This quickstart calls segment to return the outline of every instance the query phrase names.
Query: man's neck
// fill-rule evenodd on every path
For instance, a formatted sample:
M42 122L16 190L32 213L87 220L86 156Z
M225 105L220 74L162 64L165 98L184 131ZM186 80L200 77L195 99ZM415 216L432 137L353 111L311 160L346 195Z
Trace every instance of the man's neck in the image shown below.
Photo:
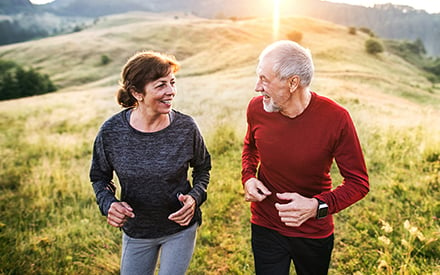
M291 99L288 105L283 108L280 112L281 114L290 118L294 118L302 114L309 104L311 100L312 95L309 89L307 88L301 88L303 89L298 88L297 90L292 93Z

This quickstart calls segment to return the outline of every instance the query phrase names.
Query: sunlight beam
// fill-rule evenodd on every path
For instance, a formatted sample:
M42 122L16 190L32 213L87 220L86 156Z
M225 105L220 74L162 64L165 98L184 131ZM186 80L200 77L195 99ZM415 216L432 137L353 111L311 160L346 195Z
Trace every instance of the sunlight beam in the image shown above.
M273 39L274 41L278 40L279 34L280 13L280 1L282 0L274 0L273 15Z

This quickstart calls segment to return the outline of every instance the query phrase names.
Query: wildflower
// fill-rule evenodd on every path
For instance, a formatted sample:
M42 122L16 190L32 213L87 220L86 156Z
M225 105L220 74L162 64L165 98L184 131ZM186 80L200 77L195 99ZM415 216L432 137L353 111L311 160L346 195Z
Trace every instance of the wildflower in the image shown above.
M381 229L383 230L387 233L391 233L393 231L393 227L387 222L381 219L380 221L382 225Z
M378 238L379 240L380 241L386 245L390 245L391 241L390 239L385 236L381 236Z
M420 241L424 241L425 239L425 238L422 232L420 232L418 228L416 226L412 226L408 220L407 219L404 223L404 228L408 230L411 235L417 237Z

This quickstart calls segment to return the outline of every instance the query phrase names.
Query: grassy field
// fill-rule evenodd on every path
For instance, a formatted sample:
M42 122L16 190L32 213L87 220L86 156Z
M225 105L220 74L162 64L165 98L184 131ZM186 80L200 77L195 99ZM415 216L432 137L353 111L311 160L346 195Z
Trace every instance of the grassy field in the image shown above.
M203 205L204 221L198 232L197 246L188 274L253 274L253 260L250 247L249 206L244 200L240 179L242 141L245 130L245 109L250 98L254 96L255 68L258 54L272 39L270 19L254 19L239 21L201 19L183 14L162 14L133 13L103 18L92 28L74 34L0 47L0 58L14 61L24 66L32 66L49 75L60 88L59 92L36 97L0 102L0 274L119 274L120 232L106 224L105 218L100 215L88 177L93 140L102 122L120 109L114 99L121 67L129 56L138 50L151 49L175 54L183 68L177 75L178 93L173 107L196 118L204 135L213 159L212 179L208 191L208 201ZM373 57L364 51L364 41L369 38L363 34L349 35L348 28L317 20L291 17L281 20L281 39L293 30L303 32L302 44L311 49L315 59L316 76L312 84L313 90L336 100L348 108L356 124L364 150L371 181L371 192L364 200L336 215L336 236L330 274L440 274L440 89L426 80L422 73L397 57L386 52ZM335 187L341 181L335 166L333 172ZM102 55L109 57L109 64L100 64Z

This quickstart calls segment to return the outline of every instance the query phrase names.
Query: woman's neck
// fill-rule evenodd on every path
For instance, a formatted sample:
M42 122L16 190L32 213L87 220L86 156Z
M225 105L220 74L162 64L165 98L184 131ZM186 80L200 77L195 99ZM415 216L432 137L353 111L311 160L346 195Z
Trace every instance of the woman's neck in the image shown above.
M130 125L134 128L142 132L156 132L161 130L169 126L170 122L169 114L150 114L145 110L138 108L134 108L130 117Z

